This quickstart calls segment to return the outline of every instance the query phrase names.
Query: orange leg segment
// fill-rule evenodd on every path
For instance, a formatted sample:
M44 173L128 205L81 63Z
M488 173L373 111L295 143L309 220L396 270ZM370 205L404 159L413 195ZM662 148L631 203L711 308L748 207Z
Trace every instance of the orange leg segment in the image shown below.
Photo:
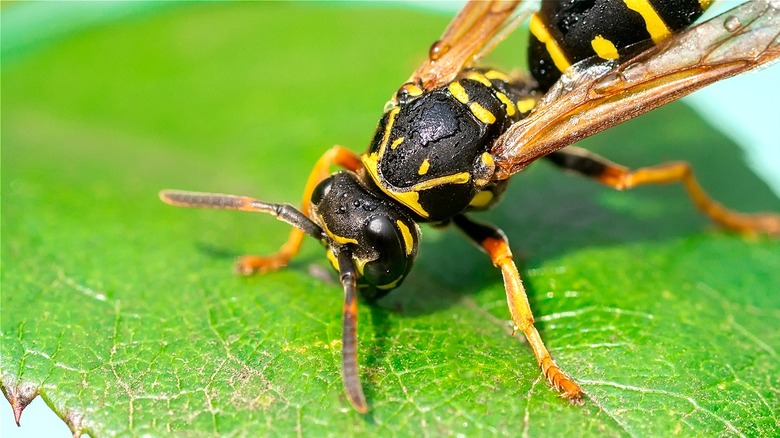
M567 398L574 403L580 403L583 393L579 385L565 375L552 359L539 333L533 324L534 320L527 296L518 271L513 259L506 236L498 228L472 221L462 214L453 218L454 223L481 247L490 257L494 265L500 269L502 273L509 309L513 323L526 337L543 374L551 384Z
M334 165L339 166L352 171L356 171L363 167L359 155L337 144L324 153L316 163L307 181L304 192L301 211L305 216L310 216L310 198L317 185L331 174L330 168ZM286 266L291 258L297 254L303 241L304 234L301 230L294 228L290 233L287 240L276 253L268 256L250 255L239 257L236 266L236 272L247 275L257 272L261 273L282 268Z
M640 185L653 184L682 183L693 203L703 213L720 226L746 235L765 234L772 236L780 236L780 215L772 213L757 213L751 214L741 213L724 207L708 195L695 178L690 164L686 162L674 162L631 170L583 149L571 146L546 156L557 166L574 171L595 179L608 186L619 190L630 189Z

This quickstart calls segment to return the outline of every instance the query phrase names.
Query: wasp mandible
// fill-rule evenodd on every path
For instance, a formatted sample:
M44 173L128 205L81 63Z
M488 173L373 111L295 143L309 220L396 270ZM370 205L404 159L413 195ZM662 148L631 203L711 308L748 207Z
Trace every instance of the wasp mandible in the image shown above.
M161 200L174 206L214 208L269 213L294 227L286 243L272 256L243 256L237 261L238 271L247 274L283 268L298 251L305 234L323 243L329 260L339 274L343 291L342 376L348 401L361 413L369 411L359 378L357 355L357 287L368 287L382 294L400 286L410 271L418 251L421 223L453 224L483 250L502 273L510 314L515 327L524 334L546 379L570 401L580 402L583 390L555 364L534 325L534 319L506 237L498 228L472 220L468 214L495 206L504 191L508 178L541 157L558 166L597 180L619 190L646 184L682 182L694 204L717 224L738 233L780 235L780 215L770 213L742 214L719 205L699 186L687 162L678 162L631 170L572 145L579 140L715 82L768 63L780 55L780 7L766 0L753 0L705 22L690 26L709 5L709 0L548 0L530 17L529 76L476 67L476 62L526 17L516 13L520 1L472 2L467 4L429 50L428 58L393 96L365 153L358 155L339 145L330 149L317 161L305 185L302 208L260 201L250 197L166 190L160 193ZM332 165L345 169L331 174Z

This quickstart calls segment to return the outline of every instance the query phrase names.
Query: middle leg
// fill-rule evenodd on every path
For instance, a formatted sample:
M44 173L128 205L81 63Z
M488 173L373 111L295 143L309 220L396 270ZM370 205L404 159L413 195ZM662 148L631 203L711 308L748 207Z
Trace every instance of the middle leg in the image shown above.
M565 375L553 361L539 333L533 324L534 320L527 296L518 271L513 259L506 236L496 227L472 221L464 215L458 215L453 218L453 223L489 255L494 265L501 270L504 282L508 305L513 323L517 329L523 332L531 347L542 372L551 384L572 402L579 403L582 397L582 391L578 384Z

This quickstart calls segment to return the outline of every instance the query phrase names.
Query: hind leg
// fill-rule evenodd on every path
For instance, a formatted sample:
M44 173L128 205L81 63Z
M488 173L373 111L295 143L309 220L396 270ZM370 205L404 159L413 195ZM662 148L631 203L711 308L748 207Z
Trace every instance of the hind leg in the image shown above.
M640 185L653 184L682 183L694 205L703 213L720 226L746 235L765 234L772 236L780 236L780 215L772 213L741 213L724 207L706 193L695 178L689 162L674 162L631 170L581 148L571 146L544 157L560 168L571 170L597 180L610 187L620 190L630 189Z

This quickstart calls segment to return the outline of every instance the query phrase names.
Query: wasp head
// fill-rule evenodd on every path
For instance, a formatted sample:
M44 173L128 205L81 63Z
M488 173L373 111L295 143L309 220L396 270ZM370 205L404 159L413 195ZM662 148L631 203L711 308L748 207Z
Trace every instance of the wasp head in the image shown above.
M354 264L362 282L383 291L395 288L402 282L411 269L417 250L419 231L417 224L395 203L371 192L354 172L338 172L321 182L315 189L311 197L312 209L312 218L323 230L326 236L325 243L328 248L328 257L335 268L339 270L338 254L346 248L351 252Z

